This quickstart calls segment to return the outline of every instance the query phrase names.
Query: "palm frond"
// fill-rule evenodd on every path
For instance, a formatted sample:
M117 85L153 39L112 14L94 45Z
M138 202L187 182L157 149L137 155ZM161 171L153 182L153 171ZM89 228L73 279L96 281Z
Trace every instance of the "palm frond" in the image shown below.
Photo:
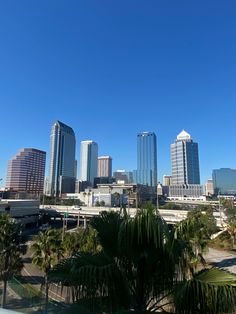
M61 261L58 265L56 265L49 275L49 280L51 281L60 283L64 286L71 286L76 288L77 301L82 298L90 298L88 299L102 298L107 297L113 307L119 304L119 306L129 303L129 294L127 284L125 279L122 275L114 260L109 257L103 252L92 254L81 252L69 259Z
M105 211L101 213L99 217L94 217L91 221L91 226L95 229L96 229L98 236L98 238L103 249L108 255L113 256L117 256L118 252L118 235L121 223L123 219L119 213L113 212L105 212Z
M174 293L174 302L177 314L207 314L230 313L235 313L236 297L236 275L227 272L216 268L211 269L206 269L195 274L192 279L185 281L177 286Z

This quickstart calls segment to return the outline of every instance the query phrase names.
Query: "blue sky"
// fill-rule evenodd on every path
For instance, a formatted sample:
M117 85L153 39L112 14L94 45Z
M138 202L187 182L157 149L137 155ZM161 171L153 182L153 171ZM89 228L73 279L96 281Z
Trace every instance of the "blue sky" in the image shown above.
M182 129L186 129L199 144L201 176L202 182L210 177L213 168L226 167L236 168L235 122L236 102L236 0L142 0L69 0L8 0L0 2L0 95L1 133L0 178L6 176L7 162L21 147L32 147L49 151L49 136L52 123L58 119L74 128L77 139L77 155L79 159L79 144L81 140L92 139L99 143L99 155L108 154L112 156L114 169L134 169L136 165L136 134L142 131L155 131L158 138L158 176L171 173L170 154L170 145Z

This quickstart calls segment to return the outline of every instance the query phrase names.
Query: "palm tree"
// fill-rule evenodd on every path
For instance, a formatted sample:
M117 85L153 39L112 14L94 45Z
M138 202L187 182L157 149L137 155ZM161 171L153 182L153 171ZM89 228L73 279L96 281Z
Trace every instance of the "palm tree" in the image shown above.
M116 313L120 311L124 313L138 313L163 312L187 314L200 313L206 314L229 313L233 312L236 301L236 276L218 269L204 269L197 273L189 262L190 258L199 253L196 249L197 240L191 248L193 236L192 226L196 227L195 217L189 218L170 232L164 220L151 209L138 211L135 217L131 218L127 215L122 215L112 212L103 212L100 217L95 217L90 223L97 232L103 250L97 253L79 252L73 257L62 261L50 272L50 280L60 283L71 288L73 292L73 300L81 305L89 307L91 311L98 313ZM189 237L183 238L184 231L188 231ZM194 302L190 301L194 295Z
M7 282L23 268L23 264L21 256L24 252L23 246L20 244L21 234L21 229L20 225L16 223L11 219L9 215L4 214L0 214L0 280L3 281L2 304L3 309L6 304Z
M90 227L85 228L87 229L81 228L77 229L75 232L71 233L66 233L63 240L62 245L65 258L66 257L71 257L75 255L78 251L89 252L95 252L100 250L100 247L99 242L97 238L97 234L96 230Z
M44 232L40 232L39 234L34 237L34 242L31 247L32 252L33 254L32 263L40 268L45 274L44 280L45 288L45 313L47 313L48 301L49 284L48 280L48 276L49 272L55 264L59 261L62 256L63 251L61 245L61 234L55 229L49 229Z

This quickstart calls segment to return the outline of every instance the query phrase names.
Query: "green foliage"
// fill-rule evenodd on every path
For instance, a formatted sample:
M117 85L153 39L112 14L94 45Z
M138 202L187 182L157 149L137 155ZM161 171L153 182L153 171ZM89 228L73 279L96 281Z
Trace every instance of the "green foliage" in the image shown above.
M61 231L54 229L49 229L44 232L41 232L33 238L34 243L32 244L31 248L30 248L33 254L32 262L37 266L44 272L47 274L49 272L53 265L54 265L59 261L62 256L63 252L62 245L62 238Z
M24 247L20 244L21 238L21 226L10 218L10 216L4 214L0 214L0 280L7 281L20 271L23 266L22 260L20 255L24 253Z
M78 206L82 205L81 201L78 199L62 199L58 197L44 195L40 197L40 204L43 205L62 205L69 206L78 205Z
M191 219L192 218L196 219L195 220L199 225L201 230L199 231L204 234L206 238L208 238L217 231L216 220L213 214L213 210L211 206L198 206L197 208L191 211L189 211L187 217Z
M230 235L231 235L232 247L233 248L235 248L236 232L236 208L231 200L223 200L223 205L225 209L225 213L227 217L227 221L226 219L227 225L227 229Z
M98 202L100 201L96 201L95 206L100 207L100 206L104 207L106 205L105 202L106 201L101 200L103 201Z
M206 264L202 254L206 251L208 244L210 240L210 236L217 230L216 225L216 221L213 215L213 212L211 208L208 208L206 212L202 213L200 208L196 209L188 212L187 218L179 223L174 229L174 234L175 238L179 240L184 248L182 251L184 257L182 261L186 266L186 270L192 273L196 270L199 263Z
M227 229L224 232L219 235L214 239L210 241L210 246L216 248L216 249L231 250L233 249L232 244L232 239L230 234Z
M216 269L206 269L195 274L193 276L190 280L186 280L177 286L174 293L174 301L176 305L176 314L197 314L206 313L210 314L227 313L235 313L236 283L236 275L232 274L226 272L215 268Z
M96 230L97 236L101 246L101 252L79 252L72 257L59 262L50 273L50 280L70 287L73 300L94 313L129 313L144 313L165 311L169 310L173 311L176 309L177 313L201 313L205 314L212 313L220 313L227 309L232 310L235 303L235 276L219 270L204 270L204 272L196 273L192 265L194 257L199 257L206 245L210 233L204 217L198 212L191 213L185 221L176 226L172 232L169 231L167 225L163 219L151 209L138 211L134 218L114 212L104 212L98 217L94 217L91 222L92 227ZM222 297L223 302L229 302L222 305L217 299L218 295ZM183 294L189 301L185 305ZM194 300L191 308L190 295ZM201 298L204 293L204 303Z
M75 232L69 232L65 233L62 243L63 253L64 257L71 257L77 253L78 251L85 252L97 252L100 250L100 246L96 230L89 226L86 229L82 228L77 229Z
M177 204L172 202L168 202L164 205L160 206L160 208L165 209L179 210L181 209L180 205Z
M21 226L17 223L12 220L9 215L4 214L0 214L0 281L4 281L3 298L3 302L2 306L5 306L6 298L6 289L7 281L11 279L15 275L19 273L23 267L23 264L21 256L24 252L24 246L22 246L20 242L21 240Z

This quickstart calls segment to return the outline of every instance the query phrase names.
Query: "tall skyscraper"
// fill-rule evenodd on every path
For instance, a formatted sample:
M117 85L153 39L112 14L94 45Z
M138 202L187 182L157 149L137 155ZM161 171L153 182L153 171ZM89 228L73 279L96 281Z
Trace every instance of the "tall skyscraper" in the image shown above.
M51 139L50 155L49 176L48 181L48 185L49 189L48 194L55 196L59 196L64 193L69 193L74 192L75 180L74 174L75 156L75 147L76 143L75 136L74 132L72 128L57 120L52 126L50 139Z
M80 181L83 181L88 182L89 185L93 186L94 184L94 178L97 177L98 167L98 146L96 142L90 140L88 141L83 141L81 142L80 151Z
M100 177L106 177L110 179L111 179L112 175L112 158L109 156L101 156L99 157L98 158L98 171L97 176Z
M137 183L150 186L156 188L157 182L157 151L156 136L154 132L144 132L137 135Z
M24 148L14 157L9 161L6 182L6 187L16 192L24 192L35 195L39 195L43 194L44 180L45 172L46 152L37 149L31 148Z
M191 136L187 132L183 130L178 136L174 144L171 144L171 150L172 172L172 185L185 184L200 184L199 160L198 153L198 143L193 142Z

